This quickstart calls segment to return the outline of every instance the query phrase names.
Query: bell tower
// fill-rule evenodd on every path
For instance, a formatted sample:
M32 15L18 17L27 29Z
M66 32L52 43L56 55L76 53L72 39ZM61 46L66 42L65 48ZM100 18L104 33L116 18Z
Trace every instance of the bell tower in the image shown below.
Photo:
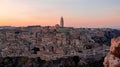
M64 18L62 16L60 19L60 25L63 29L64 25Z

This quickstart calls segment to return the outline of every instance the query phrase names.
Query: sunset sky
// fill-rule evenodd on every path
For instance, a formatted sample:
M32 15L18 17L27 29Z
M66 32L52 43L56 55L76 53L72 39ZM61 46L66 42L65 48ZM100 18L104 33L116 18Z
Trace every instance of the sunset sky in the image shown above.
M0 26L20 26L37 25L41 25L43 26L48 25L52 26L56 24L59 24L60 20L61 15L62 16L64 17L65 25L65 26L82 27L119 27L120 25L120 0L0 0Z

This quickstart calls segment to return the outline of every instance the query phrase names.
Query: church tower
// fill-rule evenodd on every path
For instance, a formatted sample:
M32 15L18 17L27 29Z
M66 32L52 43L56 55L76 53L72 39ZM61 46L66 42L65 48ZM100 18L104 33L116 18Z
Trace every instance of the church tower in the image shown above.
M60 25L63 29L64 25L64 21L63 17L61 17L60 21Z

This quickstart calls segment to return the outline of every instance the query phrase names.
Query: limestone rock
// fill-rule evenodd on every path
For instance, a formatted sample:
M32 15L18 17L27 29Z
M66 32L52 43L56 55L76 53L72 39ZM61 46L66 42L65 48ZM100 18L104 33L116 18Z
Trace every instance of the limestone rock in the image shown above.
M104 62L105 63L103 63L105 67L120 67L120 37L116 38L114 38L111 40L111 44L110 51L106 57L105 56Z

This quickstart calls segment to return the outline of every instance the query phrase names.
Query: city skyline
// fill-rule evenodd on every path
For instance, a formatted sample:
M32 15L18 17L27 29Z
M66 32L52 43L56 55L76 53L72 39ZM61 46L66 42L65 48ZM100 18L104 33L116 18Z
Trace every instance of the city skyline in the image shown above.
M37 25L41 25L45 26L48 25L52 26L56 24L59 24L60 20L61 15L62 16L64 17L65 25L65 26L80 27L119 27L120 25L120 0L73 0L75 1L71 0L36 0L0 0L0 10L1 8L0 15L0 26L20 26Z

